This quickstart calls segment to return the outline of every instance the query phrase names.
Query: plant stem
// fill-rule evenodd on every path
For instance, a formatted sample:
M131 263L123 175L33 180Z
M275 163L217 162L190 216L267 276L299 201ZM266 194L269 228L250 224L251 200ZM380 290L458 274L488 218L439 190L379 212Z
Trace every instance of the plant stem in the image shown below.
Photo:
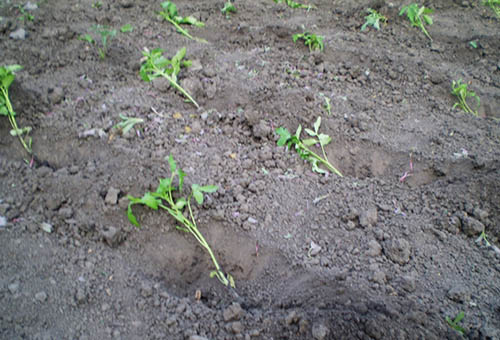
M325 159L321 158L322 157L318 155L312 151L300 141L298 141L298 146L303 149L310 153L312 157L313 157L322 163L330 169L330 171L332 171L338 175L338 176L343 177L342 173L338 170L332 165L330 164L325 155ZM322 149L324 148L321 145ZM324 149L323 152L324 154Z
M176 22L172 19L165 15L164 18L176 27L179 32L189 38L189 39L196 40L203 43L207 43L209 42L205 40L200 38L196 38L192 36L185 30Z
M8 112L8 116L10 123L19 139L22 145L27 152L31 155L32 153L31 147L28 146L25 141L22 137L22 130L19 129L17 123L15 119L13 108L9 98L8 89L5 89L2 85L1 89L2 91L2 95L3 95L5 99Z
M419 25L422 30L427 37L432 41L433 41L432 37L429 34L425 28L421 20L420 21Z
M171 84L185 96L198 108L199 108L199 106L197 102L193 99L189 93L180 86L177 82L161 69L157 68L153 63L153 67L156 72L166 78L170 83Z

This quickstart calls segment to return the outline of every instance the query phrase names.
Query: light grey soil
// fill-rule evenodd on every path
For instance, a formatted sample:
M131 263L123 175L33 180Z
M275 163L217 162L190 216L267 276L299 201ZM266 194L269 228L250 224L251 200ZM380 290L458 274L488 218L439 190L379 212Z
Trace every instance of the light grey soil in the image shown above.
M433 41L397 13L407 1L314 0L315 10L292 9L271 0L234 1L238 12L227 17L220 12L224 1L176 1L180 15L192 15L206 24L204 28L188 27L191 34L209 42L190 41L157 15L161 2L121 0L111 1L41 1L31 12L35 20L20 20L19 1L0 1L0 63L23 65L9 92L20 126L32 126L33 162L10 132L7 116L0 119L0 339L500 339L500 124L500 20L478 1L432 1L434 25L427 27ZM223 268L234 276L236 288L231 290L209 275L213 267L208 255L191 235L181 232L166 212L134 206L141 228L134 227L127 219L127 195L139 196L156 189L159 179L170 175L167 156L172 155L186 174L186 189L194 183L218 185L219 190L194 209L197 222ZM345 176L317 174L296 152L277 146L276 128L282 126L294 133L299 125L310 129L319 115L323 118L320 131L333 137L325 151L331 161ZM179 72L180 82L200 104L199 110L164 81L144 82L139 76L143 48L162 48L169 59L183 46L194 65ZM117 28L129 23L134 29L129 33L119 33L109 42L106 59L99 58L97 48L80 39L96 24ZM461 78L481 99L477 117L452 107L451 82ZM310 52L302 42L293 43L291 35L307 31L324 36L324 51ZM376 8L389 19L379 30L360 31L367 7ZM144 119L127 134L119 134L120 114ZM462 312L464 316L455 330L447 323ZM325 97L331 101L331 115L325 108ZM484 231L490 244L478 237Z

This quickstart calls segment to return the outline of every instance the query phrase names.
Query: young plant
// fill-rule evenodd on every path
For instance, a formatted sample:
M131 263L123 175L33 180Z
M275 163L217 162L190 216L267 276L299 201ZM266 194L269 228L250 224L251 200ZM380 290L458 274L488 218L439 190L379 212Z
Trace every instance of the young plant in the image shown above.
M461 327L458 323L461 322L465 315L463 311L460 311L454 319L452 320L447 316L446 315L445 319L451 328L452 328L458 332L462 335L464 335L465 331L465 329Z
M298 3L292 0L274 0L274 2L279 4L284 3L291 8L296 9L298 8L303 9L307 9L308 11L316 7L313 5L309 5Z
M140 76L144 81L149 82L158 77L165 77L170 83L173 86L179 91L191 102L198 108L200 108L198 104L187 91L178 84L177 79L177 75L179 74L181 67L189 67L193 63L189 60L182 60L186 54L186 48L182 47L171 60L168 59L163 56L163 50L159 48L149 51L146 47L143 51L143 63L140 69Z
M432 39L425 27L425 24L432 25L434 20L428 15L433 13L434 11L433 9L427 8L424 6L419 7L418 3L413 3L413 4L405 6L402 8L399 14L400 16L406 13L407 17L413 26L419 27L426 36L432 41Z
M318 95L324 99L324 108L328 114L329 115L333 114L332 113L331 108L331 102L330 98L326 96L322 93L321 93Z
M30 22L34 21L34 15L33 15L24 9L23 5L19 5L18 8L21 14L18 18L21 21L30 21Z
M369 26L373 26L376 30L380 30L380 22L386 23L388 19L386 17L376 11L376 10L369 8L365 12L369 13L365 18L365 23L361 26L361 31L363 31Z
M17 65L0 66L0 116L7 116L12 127L10 134L18 137L24 149L31 155L32 153L32 140L28 133L31 131L31 127L19 128L15 118L16 113L14 111L9 98L9 88L15 78L15 72L21 70L23 66ZM22 136L26 135L26 137Z
M230 16L228 15L231 13L236 13L236 11L237 11L235 7L231 1L227 1L224 5L224 6L221 10L222 13L226 15L226 19L229 19Z
M280 127L276 129L276 132L280 137L276 144L279 146L287 146L287 149L291 149L293 146L301 158L308 161L312 164L312 171L319 173L326 173L326 171L320 168L318 163L320 163L327 167L329 171L333 172L339 176L343 177L342 173L333 166L328 160L325 152L324 147L331 142L331 137L325 134L319 133L319 129L321 124L321 117L319 117L313 125L314 130L306 129L305 130L308 135L312 137L304 140L301 139L302 126L300 124L297 129L295 135L292 135L286 128ZM323 158L311 150L309 147L318 144L320 145L323 154Z
M190 39L200 41L200 42L207 43L205 39L196 38L190 35L188 31L180 26L182 24L186 24L193 25L199 27L204 27L204 23L201 22L192 16L182 17L178 15L177 7L172 1L166 1L161 3L163 10L158 13L158 14L173 25L177 30L177 31Z
M102 47L97 46L99 55L101 59L105 59L107 54L108 44L111 39L115 37L117 33L117 29L111 29L106 26L96 25L91 28L100 35ZM86 34L82 36L79 39L87 42L91 45L97 44L95 40L90 34Z
M124 25L120 28L120 31L123 33L127 33L132 32L134 28L133 27L131 24L126 24Z
M500 19L500 0L483 0L482 4L491 8L498 18Z
M201 186L196 184L192 184L191 189L191 193L187 198L182 195L183 186L185 174L177 165L171 154L168 159L170 167L171 174L170 178L166 178L160 179L159 184L155 192L146 192L142 198L138 198L128 195L129 203L127 213L129 221L139 228L139 224L133 213L132 206L136 204L142 204L154 210L163 209L167 211L182 226L176 226L177 229L186 232L191 233L201 246L208 252L216 269L210 273L210 277L217 277L221 283L227 286L235 287L234 280L230 274L224 273L218 263L212 250L198 228L192 210L191 203L192 197L200 206L204 200L204 193L213 193L219 188L214 185ZM177 186L173 183L177 176L178 182ZM175 191L177 194L173 197Z
M452 94L458 98L458 102L453 105L453 109L458 106L465 112L470 113L478 117L477 109L475 111L471 109L467 102L467 98L475 98L477 102L477 108L479 108L480 104L480 100L479 96L477 96L475 92L469 91L467 87L468 87L467 83L462 83L461 78L457 81L452 81Z
M142 118L128 117L120 113L119 117L120 117L122 121L112 127L119 130L121 134L125 134L130 130L137 124L143 123L144 121Z
M307 32L303 32L305 33L301 33L293 35L293 41L296 42L300 39L304 40L304 44L309 47L310 53L314 50L318 50L323 51L324 47L324 45L323 41L324 37L315 34L311 34Z

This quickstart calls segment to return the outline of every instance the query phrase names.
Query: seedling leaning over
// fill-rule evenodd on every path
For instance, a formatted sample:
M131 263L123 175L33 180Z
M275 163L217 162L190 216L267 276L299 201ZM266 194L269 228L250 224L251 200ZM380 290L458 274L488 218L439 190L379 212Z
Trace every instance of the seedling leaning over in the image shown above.
M424 6L419 7L419 5L415 3L411 4L402 8L399 14L400 16L406 13L407 17L413 26L419 27L426 36L432 41L432 39L430 35L427 31L424 25L426 24L431 25L433 24L433 19L428 15L433 13L434 11L433 9L427 8Z
M301 33L293 35L293 41L296 42L300 39L300 40L304 40L304 44L309 47L310 53L314 50L318 50L323 51L324 47L324 42L323 44L324 37L315 34L311 34L307 32L303 32L305 33Z

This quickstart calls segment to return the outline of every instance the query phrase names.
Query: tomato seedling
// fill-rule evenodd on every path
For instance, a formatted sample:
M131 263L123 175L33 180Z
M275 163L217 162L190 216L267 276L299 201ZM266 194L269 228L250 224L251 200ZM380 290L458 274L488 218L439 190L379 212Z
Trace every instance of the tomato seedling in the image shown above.
M150 51L146 48L142 51L143 57L143 63L140 69L140 76L144 81L149 82L158 77L165 77L170 83L173 86L185 96L191 102L198 108L200 108L198 104L187 91L178 84L177 79L177 75L179 74L181 67L189 67L193 63L189 60L183 60L186 54L186 48L182 47L171 60L168 59L163 56L163 50L159 48Z
M323 51L324 47L324 42L323 44L324 37L315 34L311 34L307 32L303 32L305 33L301 33L293 35L293 41L296 42L300 39L300 40L304 40L304 44L309 47L310 53L314 50L318 50Z
M433 13L434 11L433 9L427 8L424 6L419 7L418 3L413 3L413 4L405 6L402 8L399 14L400 16L406 13L407 17L413 26L420 28L425 35L432 41L432 39L425 27L425 24L432 25L434 20L428 15Z
M451 318L447 316L446 315L445 319L451 328L452 328L458 332L462 335L466 334L465 333L465 329L459 325L459 321L460 323L463 319L465 315L463 311L460 311L452 321Z
M380 23L382 22L386 24L388 19L384 16L376 11L376 10L369 8L365 12L369 13L365 18L365 23L361 26L361 31L363 31L369 26L373 26L376 30L380 30Z
M130 222L138 227L140 226L132 210L132 206L136 204L145 205L153 210L164 209L182 226L176 226L177 229L186 232L191 233L201 246L208 252L216 269L210 273L210 277L217 277L221 283L226 286L235 287L234 279L230 274L224 273L219 265L211 248L204 237L198 229L193 213L191 203L192 197L199 205L203 204L204 198L204 193L213 193L217 191L218 187L214 185L209 185L201 186L196 184L192 184L190 194L187 198L183 196L178 197L174 197L174 192L182 195L183 186L185 174L177 165L171 154L168 159L170 167L171 177L160 179L159 184L155 192L146 192L142 198L138 198L128 195L129 203L127 211L127 215ZM178 180L177 187L174 183L176 176Z
M15 72L21 70L23 66L17 65L0 66L0 116L7 116L12 127L10 134L18 137L24 149L31 155L32 153L32 140L28 133L31 131L31 127L19 128L15 118L16 114L9 99L9 88L15 79Z
M92 26L92 30L96 32L100 35L101 39L101 46L97 46L98 52L101 59L105 59L107 55L108 45L111 39L115 37L117 33L117 29L111 29L106 26L97 25ZM96 43L95 39L89 34L85 34L78 39L85 41L91 45L95 45Z
M207 43L205 39L196 38L190 35L188 31L180 26L182 24L186 24L193 25L199 27L204 27L204 23L201 22L192 16L182 17L178 15L177 7L172 1L166 1L161 3L163 10L158 13L160 16L172 24L177 30L177 31L190 39L200 41L200 42Z
M477 103L477 108L479 108L480 104L480 99L474 91L468 91L468 83L462 83L461 78L457 81L452 81L452 94L458 98L458 102L453 105L453 109L458 106L465 112L470 113L476 116L478 116L477 110L472 110L470 106L469 106L467 102L467 98L475 98Z
M275 3L279 4L284 3L289 7L295 9L299 8L302 9L307 9L308 11L315 8L315 6L313 5L309 5L298 3L292 0L274 0Z
M221 10L222 13L226 15L226 19L228 19L230 18L229 14L232 13L236 13L237 11L235 7L231 1L227 1L224 5L224 6Z
M307 134L312 137L304 140L301 139L302 126L300 124L297 129L295 135L292 135L286 128L280 127L276 129L276 132L280 137L277 142L277 146L287 146L287 149L294 147L301 158L308 161L312 164L312 171L319 173L326 173L326 171L319 167L317 163L320 163L327 167L330 171L341 177L343 177L342 173L331 164L327 158L324 147L331 142L331 137L323 133L319 133L319 129L321 124L321 117L319 117L313 125L314 130L309 129L305 129ZM309 147L318 144L320 145L323 154L323 158L311 150Z
M492 11L496 14L497 18L499 18L500 20L500 0L483 0L482 4L491 8Z

